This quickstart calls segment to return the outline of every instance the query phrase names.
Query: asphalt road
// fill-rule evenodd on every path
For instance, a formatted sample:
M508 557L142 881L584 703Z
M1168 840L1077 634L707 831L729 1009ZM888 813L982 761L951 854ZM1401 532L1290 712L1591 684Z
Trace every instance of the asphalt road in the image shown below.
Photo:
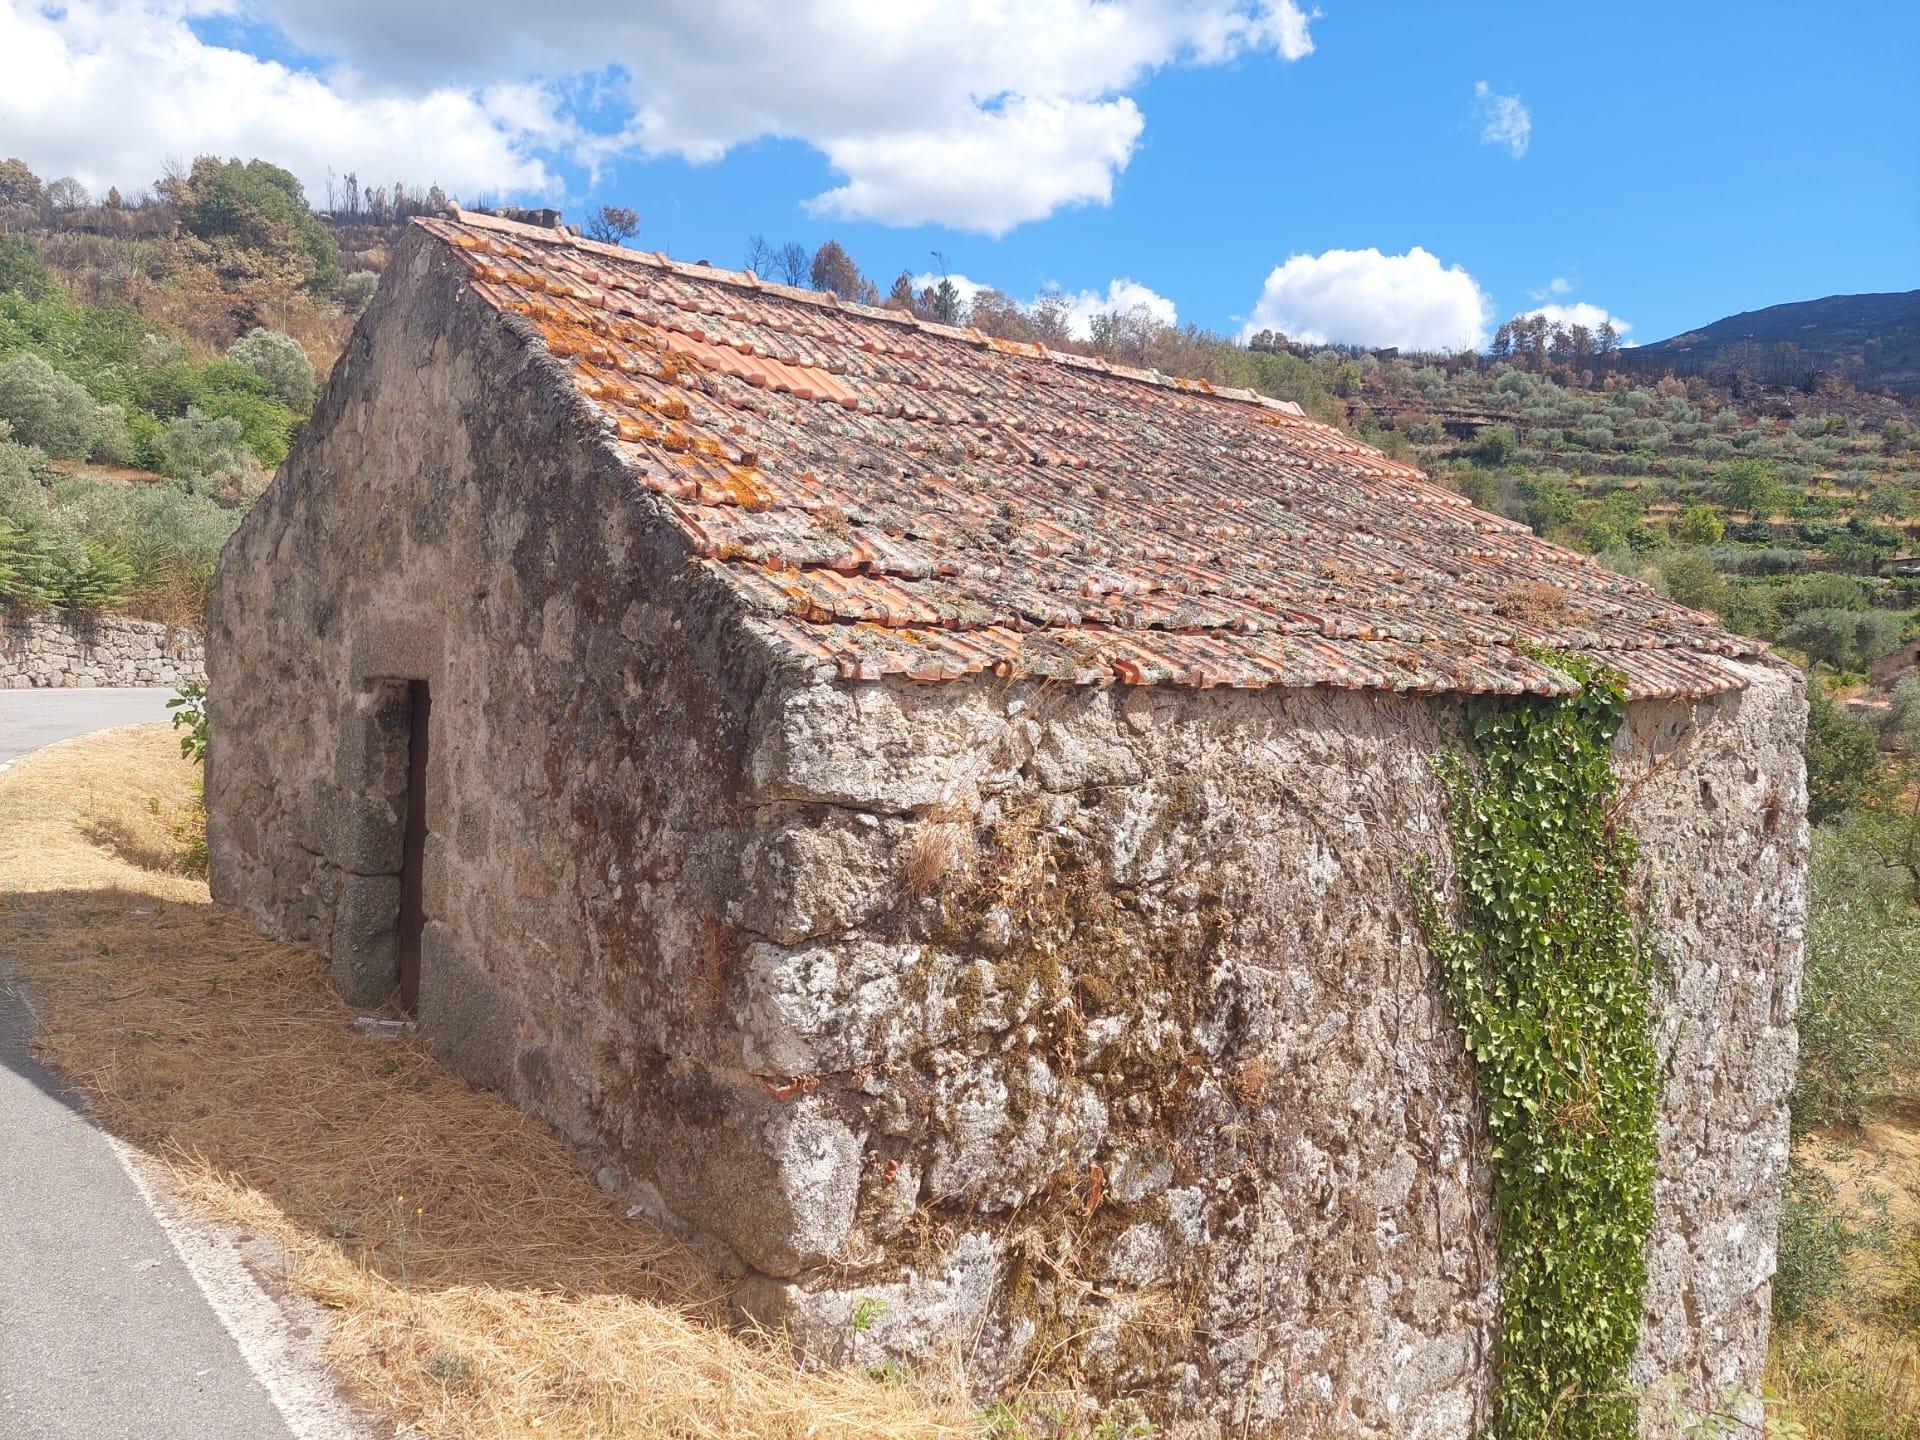
M0 766L46 744L102 729L166 721L169 714L164 703L175 693L168 689L79 688L75 689L0 689Z
M148 1194L108 1138L60 1093L57 1081L28 1053L31 1015L6 983L6 936L0 933L0 1436L21 1440L283 1440L295 1434L212 1305L157 1215ZM0 765L44 744L99 729L164 720L167 690L0 690Z

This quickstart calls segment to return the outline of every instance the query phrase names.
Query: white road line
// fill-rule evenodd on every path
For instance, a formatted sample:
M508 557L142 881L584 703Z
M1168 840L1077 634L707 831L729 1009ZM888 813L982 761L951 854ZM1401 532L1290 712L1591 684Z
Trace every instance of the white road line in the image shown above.
M327 1322L323 1309L313 1302L281 1302L262 1288L231 1237L215 1223L188 1216L174 1199L161 1166L103 1128L95 1127L248 1367L286 1423L294 1440L369 1440L374 1433L339 1394L321 1350ZM0 764L0 774L22 760L88 737L77 735L51 742ZM293 1303L306 1305L312 1311L312 1320L302 1326L289 1310ZM33 1019L31 1003L20 993L20 1000Z
M218 1225L185 1216L166 1193L166 1184L154 1162L121 1140L102 1131L108 1145L214 1313L297 1440L369 1440L371 1432L339 1394L326 1369L320 1350L324 1321L317 1313L304 1338L286 1308L262 1288L233 1242Z

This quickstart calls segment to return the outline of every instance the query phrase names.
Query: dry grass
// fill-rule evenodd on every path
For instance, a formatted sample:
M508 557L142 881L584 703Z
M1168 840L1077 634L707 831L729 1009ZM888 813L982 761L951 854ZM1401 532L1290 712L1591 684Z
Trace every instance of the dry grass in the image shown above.
M1503 617L1536 623L1548 623L1565 617L1571 607L1567 591L1545 581L1524 581L1512 585L1494 603L1494 612Z
M1840 1206L1854 1214L1883 1213L1897 1239L1889 1254L1865 1247L1849 1258L1847 1294L1814 1323L1784 1327L1776 1333L1769 1357L1767 1386L1812 1440L1920 1440L1920 1101L1910 1100L1842 1146L1818 1138L1802 1143L1803 1158L1833 1181Z
M917 900L931 894L943 881L959 879L970 873L976 857L976 841L971 817L961 807L951 804L933 806L918 822L906 848L906 857L902 868L901 893L907 901Z
M1783 1411L1804 1426L1808 1440L1916 1440L1920 1435L1920 1339L1912 1330L1863 1322L1859 1317L1840 1316L1830 1328L1819 1331L1796 1331L1778 1336L1771 1348L1766 1376L1767 1390L1778 1398Z
M723 1292L677 1242L622 1214L546 1131L498 1098L453 1078L409 1042L358 1037L310 953L258 938L243 922L211 907L204 884L184 872L180 831L194 813L193 776L166 729L111 732L31 757L0 777L0 926L43 1028L37 1045L111 1128L169 1162L188 1196L215 1217L271 1235L290 1255L289 1282L337 1312L328 1352L349 1394L425 1437L950 1437L980 1433L966 1409L852 1371L802 1375L778 1340L717 1328Z

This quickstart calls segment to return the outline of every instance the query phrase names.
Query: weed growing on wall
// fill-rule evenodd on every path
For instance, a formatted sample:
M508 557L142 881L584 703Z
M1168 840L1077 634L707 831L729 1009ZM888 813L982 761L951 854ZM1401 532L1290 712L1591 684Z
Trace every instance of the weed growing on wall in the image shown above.
M1575 656L1546 656L1581 686L1566 698L1482 699L1467 706L1465 736L1474 761L1458 754L1445 763L1457 887L1455 907L1430 875L1420 884L1422 926L1471 1058L1493 1146L1494 1202L1503 1296L1498 1383L1498 1434L1506 1439L1622 1440L1637 1434L1636 1407L1626 1376L1636 1346L1645 1278L1643 1249L1651 1228L1657 1086L1650 1009L1650 958L1628 913L1627 890L1636 845L1608 816L1616 787L1608 756L1626 709L1621 677Z

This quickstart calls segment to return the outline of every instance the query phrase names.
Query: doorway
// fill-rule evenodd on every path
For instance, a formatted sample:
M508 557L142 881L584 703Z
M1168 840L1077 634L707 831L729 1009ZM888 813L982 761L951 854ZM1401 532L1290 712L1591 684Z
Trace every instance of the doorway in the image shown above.
M431 699L429 685L424 679L407 681L408 765L400 883L400 900L396 931L397 986L402 1009L411 1014L416 1010L419 992L421 950L424 925L424 854L427 831L426 811Z

